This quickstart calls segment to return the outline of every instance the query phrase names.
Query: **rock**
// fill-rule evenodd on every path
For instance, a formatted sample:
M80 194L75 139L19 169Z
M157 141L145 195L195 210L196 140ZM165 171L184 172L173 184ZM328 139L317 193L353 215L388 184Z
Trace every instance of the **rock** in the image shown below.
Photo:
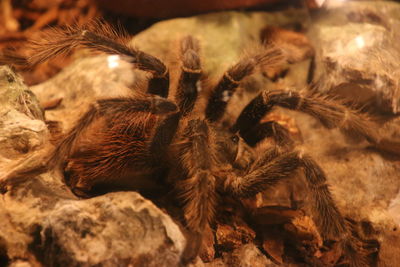
M36 146L28 147L24 156L16 149L14 161L0 161L2 167L0 178L3 179L3 173L9 173L7 177L11 182L0 199L0 266L91 266L95 265L110 266L132 265L137 266L177 266L186 243L185 239L179 228L170 217L136 192L125 192L111 193L91 199L78 199L65 184L59 171L55 170L44 173L29 173L16 183L12 174L23 173L24 169L33 167L43 161L41 157L46 150L37 148L49 144L48 133L43 118L43 114L33 94L8 67L0 67L0 77L1 103L0 132L5 144L13 144L25 136L38 141ZM64 103L73 103L72 99L67 99ZM52 86L48 86L49 91L54 93ZM13 147L3 146L10 151ZM6 156L13 156L9 151ZM21 172L16 172L11 166ZM1 153L5 152L2 146ZM13 126L11 132L9 125ZM102 89L101 84L97 89ZM15 134L14 140L11 134Z
M25 155L29 152L40 149L45 143L47 136L47 128L43 120L44 114L35 96L23 82L21 78L17 75L7 66L0 66L0 174L10 162Z
M257 247L253 244L247 244L233 251L232 255L224 255L224 261L226 264L226 266L237 267L275 267L279 266L271 261L265 257Z
M140 265L151 266L175 266L179 263L181 255L185 246L185 239L177 226L170 217L161 211L152 203L134 192L125 192L111 193L95 198L84 200L79 200L74 197L65 186L60 186L55 190L49 186L51 180L45 181L39 176L5 194L1 200L0 215L2 222L0 229L0 239L5 241L5 250L10 261L20 258L24 258L28 255L45 266L92 266L98 264L102 266Z
M247 244L235 250L231 253L223 253L223 257L215 259L213 262L207 263L204 264L204 267L277 267L282 265L275 264L264 255L261 252L255 245L251 243L252 244Z
M308 116L301 114L293 114L304 137L305 141L303 149L317 161L325 172L335 201L344 216L360 222L364 221L370 223L375 232L370 236L369 240L377 240L381 249L379 249L379 264L386 262L391 263L400 248L399 243L392 242L398 238L398 230L394 231L392 229L399 229L399 225L396 221L396 216L391 211L394 207L395 200L400 189L400 166L398 158L387 157L375 150L359 145L346 143L345 138L336 130L325 129ZM306 196L303 185L302 190L293 191L295 195ZM389 264L388 266L397 266Z
M35 238L30 246L37 258L46 266L92 266L98 264L104 266L125 266L130 264L134 266L175 266L179 264L181 254L185 246L185 240L178 227L173 222L170 217L162 212L153 204L136 193L132 192L118 192L86 200L67 200L59 201L49 212L42 224L35 229Z
M340 95L357 102L362 105L371 104L381 112L396 114L400 113L400 99L399 70L400 52L397 45L400 39L397 29L400 27L400 5L394 2L386 1L357 1L339 4L317 11L308 35L317 49L314 80L323 79L328 85L322 89L324 94L330 90L333 95Z
M43 104L44 103L54 100L62 99L61 104L55 109L50 110L46 112L46 119L52 120L62 121L64 129L69 129L77 118L86 111L87 105L95 102L96 99L117 96L122 96L130 93L129 88L141 83L144 74L138 71L133 72L131 64L127 63L115 55L103 55L92 57L84 57L81 53L81 58L77 59L74 63L67 67L59 74L47 81L31 88Z
M210 74L214 77L218 77L227 68L236 62L246 49L252 49L253 44L261 44L261 39L260 35L262 30L266 25L279 26L289 25L297 23L301 24L307 19L307 13L301 10L295 9L279 12L227 12L213 13L186 18L179 18L159 22L155 24L148 29L134 36L133 40L133 44L147 52L158 57L163 60L167 61L171 60L176 61L176 55L170 51L176 51L177 41L181 38L187 35L191 35L199 39L201 44L202 66L206 74Z

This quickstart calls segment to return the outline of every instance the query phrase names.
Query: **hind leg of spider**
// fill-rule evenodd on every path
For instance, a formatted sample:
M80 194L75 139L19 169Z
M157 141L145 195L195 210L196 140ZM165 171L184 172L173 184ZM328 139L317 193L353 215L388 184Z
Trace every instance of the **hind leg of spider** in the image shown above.
M292 179L297 169L303 169L306 178L307 186L311 193L312 199L312 216L324 240L336 240L341 243L343 247L352 259L352 266L362 266L365 262L365 258L357 244L352 237L350 232L343 217L336 206L327 184L326 177L323 171L313 159L306 155L301 155L297 152L293 151L287 152L281 152L277 149L270 149L263 155L259 159L255 161L246 175L239 177L232 173L228 175L224 185L224 189L227 193L240 198L252 196L268 188L272 187L282 180L288 179Z
M282 180L292 178L296 170L300 168L304 168L308 186L313 194L313 206L316 210L313 214L316 218L317 224L320 228L322 234L330 237L334 237L345 232L343 219L338 211L329 191L326 182L326 178L324 173L314 161L305 155L300 156L298 152L293 151L287 152L279 152L279 150L274 148L267 151L266 153L253 163L248 173L242 177L231 176L226 182L225 186L227 191L231 194L237 197L248 197L253 195L275 185Z

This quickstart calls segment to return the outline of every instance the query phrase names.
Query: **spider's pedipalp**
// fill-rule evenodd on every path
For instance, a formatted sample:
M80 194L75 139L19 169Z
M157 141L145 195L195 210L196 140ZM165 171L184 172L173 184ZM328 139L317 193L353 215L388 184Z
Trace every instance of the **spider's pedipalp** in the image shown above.
M272 91L263 91L250 102L243 110L232 127L232 131L238 131L242 134L254 127L267 113L271 111L274 106L280 106L286 108L303 112L316 118L325 126L329 128L337 127L346 132L363 137L371 143L379 143L379 138L376 131L376 127L371 118L364 114L349 108L339 102L340 101L330 99L311 92L300 93L296 91L288 90L274 90Z
M221 119L226 109L227 104L238 86L239 86L241 80L247 76L251 75L257 66L269 66L282 63L284 59L283 55L280 49L273 47L273 48L265 50L259 53L245 57L226 71L218 83L212 91L208 99L206 110L206 118L211 122L215 122Z
M197 99L198 91L198 83L202 73L201 67L200 58L198 54L199 48L198 40L197 40L190 36L186 36L181 42L181 62L182 60L181 72L175 97L175 99L181 111L183 117L188 114L193 110L195 103Z
M254 146L264 139L268 137L272 137L277 145L283 147L291 147L294 143L287 128L274 121L268 121L263 123L258 124L253 127L248 131L242 133L242 137L250 146Z

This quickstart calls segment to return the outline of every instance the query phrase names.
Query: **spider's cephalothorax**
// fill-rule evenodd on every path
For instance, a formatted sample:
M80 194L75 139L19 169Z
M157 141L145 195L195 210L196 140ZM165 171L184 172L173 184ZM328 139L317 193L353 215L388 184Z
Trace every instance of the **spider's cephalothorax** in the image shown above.
M221 193L236 198L249 197L275 185L282 180L291 178L293 173L299 169L304 171L311 198L312 215L323 239L341 240L352 266L364 266L363 259L353 238L329 191L324 172L312 158L293 149L288 132L274 121L261 122L262 118L276 106L304 112L318 119L327 127L338 127L343 130L363 137L370 142L377 142L377 136L372 129L376 129L368 117L333 100L314 93L310 90L298 91L286 90L262 91L242 111L234 124L227 127L220 122L230 98L241 81L258 67L280 63L283 59L280 49L272 48L244 57L226 71L207 96L205 112L200 112L196 105L202 73L198 41L190 36L182 39L180 47L180 70L174 95L169 95L169 70L159 59L127 45L108 25L102 23L81 28L73 27L63 30L54 30L35 45L36 53L30 58L19 58L18 62L36 64L79 45L113 54L118 54L138 68L152 74L146 88L139 88L130 96L97 100L59 143L51 155L50 164L65 163L69 186L77 195L86 195L98 184L128 180L138 184L150 183L155 173L164 172L164 180L173 185L183 204L185 223L192 237L183 259L191 260L197 255L202 243L202 233L213 220L215 207ZM267 137L275 138L277 146L263 151L257 155L251 152Z

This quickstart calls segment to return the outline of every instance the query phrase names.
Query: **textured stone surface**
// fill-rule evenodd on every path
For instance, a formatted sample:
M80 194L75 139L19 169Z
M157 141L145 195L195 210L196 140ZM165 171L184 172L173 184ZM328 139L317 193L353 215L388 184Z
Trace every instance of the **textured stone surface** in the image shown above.
M67 200L59 201L49 212L41 226L37 230L34 242L31 248L40 261L49 266L90 266L98 264L105 266L120 266L132 264L134 266L173 266L178 264L185 245L185 241L179 229L166 214L162 212L148 200L146 200L137 193L131 192L124 193L112 193L86 200Z
M63 128L67 129L71 127L71 123L83 113L89 103L93 103L96 99L117 96L123 96L130 92L129 87L134 87L135 83L139 84L144 74L138 71L133 72L131 65L114 55L109 56L105 55L90 57L83 55L72 64L64 69L62 72L51 79L41 84L32 87L32 91L35 93L42 103L54 100L61 99L62 101L58 108L46 112L46 119L60 121L60 117L63 124Z
M333 86L333 93L345 96L362 104L371 103L378 107L380 111L396 114L400 112L400 99L399 70L400 52L398 48L400 37L398 30L400 26L400 4L389 1L357 1L337 4L317 13L313 21L309 36L317 48L315 72L315 79L322 77L329 86Z
M46 138L47 128L43 120L43 112L36 98L23 82L21 78L17 75L7 66L0 66L0 172L11 161L43 146Z
M204 58L202 66L206 73L215 76L219 74L236 62L246 49L251 50L255 44L259 45L261 31L266 25L280 26L301 23L307 18L307 13L300 10L289 10L284 12L229 12L213 13L186 18L181 18L164 21L155 24L147 30L140 33L133 38L133 44L147 52L157 56L164 60L176 60L176 53L170 53L177 50L177 40L187 35L192 35L200 40L201 48L201 54Z
M26 259L32 263L37 261L46 266L92 266L98 264L102 266L126 266L130 264L144 266L173 266L177 265L185 245L185 240L178 227L169 217L148 200L133 192L110 193L103 196L85 200L79 200L69 192L65 185L54 182L55 176L43 175L20 185L4 195L1 200L0 213L2 220L0 227L0 240L4 240L7 257L12 261L19 258Z
M233 251L232 255L225 255L224 260L226 266L239 267L274 267L278 266L265 257L260 251L254 244L247 244Z
M153 204L135 192L125 192L111 193L91 199L82 200L73 195L64 183L59 171L54 170L45 174L28 176L13 186L9 186L0 199L0 266L21 266L129 266L177 266L186 243L184 236L172 219ZM8 67L1 67L0 81L2 93L1 104L0 130L2 141L0 151L11 150L7 145L16 143L25 136L37 140L37 146L43 146L49 143L48 134L41 111L33 95L16 75ZM41 158L35 155L42 151L35 147L30 147L23 153L16 153L12 161L0 161L1 167L0 179L13 168L21 169L38 163ZM65 86L75 85L68 83L64 81Z

